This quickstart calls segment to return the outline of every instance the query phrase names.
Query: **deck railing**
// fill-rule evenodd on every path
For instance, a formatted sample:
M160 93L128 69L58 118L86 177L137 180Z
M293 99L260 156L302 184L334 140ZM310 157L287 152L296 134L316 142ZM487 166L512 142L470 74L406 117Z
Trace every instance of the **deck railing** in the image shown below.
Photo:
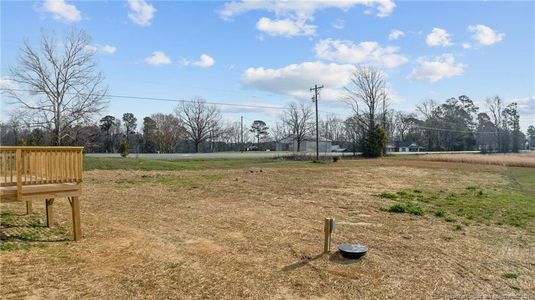
M23 185L32 185L62 183L80 183L82 180L82 157L83 147L30 147L0 146L1 165L0 186L17 186L19 191Z
M81 193L81 188L83 165L83 147L30 147L0 146L0 202L26 201L27 214L32 212L32 201L45 200L47 220L47 227L53 223L53 214L52 205L55 198L67 197L72 208L73 230L74 240L79 240L81 236L80 221L80 206L79 197Z

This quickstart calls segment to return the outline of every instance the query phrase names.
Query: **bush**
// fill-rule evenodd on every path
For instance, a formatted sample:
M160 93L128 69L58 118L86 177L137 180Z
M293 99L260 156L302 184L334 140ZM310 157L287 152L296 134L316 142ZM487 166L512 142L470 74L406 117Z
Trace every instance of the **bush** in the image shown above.
M129 147L128 140L126 139L124 139L121 144L120 149L120 153L122 157L127 157L129 153Z
M367 135L362 141L362 148L363 156L375 158L376 157L380 157L385 153L386 146L388 139L385 129L381 127L376 126L375 130L371 131Z

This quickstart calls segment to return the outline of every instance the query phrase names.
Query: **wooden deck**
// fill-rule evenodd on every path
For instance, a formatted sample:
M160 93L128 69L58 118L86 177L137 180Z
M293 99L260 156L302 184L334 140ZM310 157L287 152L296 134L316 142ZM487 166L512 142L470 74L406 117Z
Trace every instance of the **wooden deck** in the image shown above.
M83 147L20 147L0 146L0 202L26 202L27 213L32 213L32 201L44 200L46 205L47 226L51 226L53 222L53 201L58 198L67 198L71 205L73 221L73 232L74 240L81 239L79 198L82 191Z

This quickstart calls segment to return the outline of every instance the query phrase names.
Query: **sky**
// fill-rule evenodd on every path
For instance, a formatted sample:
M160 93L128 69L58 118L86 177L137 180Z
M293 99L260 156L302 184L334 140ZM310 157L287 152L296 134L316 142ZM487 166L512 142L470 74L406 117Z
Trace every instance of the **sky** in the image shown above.
M311 101L311 88L316 84L324 86L320 94L320 115L333 114L343 117L350 115L350 108L344 101L346 86L350 87L350 78L357 65L375 65L385 71L393 109L409 111L426 99L441 101L467 94L485 112L484 99L497 95L509 102L518 102L523 130L535 122L535 1L396 1L392 0L302 1L156 1L140 0L118 1L0 1L1 15L1 63L0 83L2 87L11 86L9 68L16 65L18 52L24 39L37 46L43 30L60 36L73 28L85 30L93 38L88 51L93 51L112 95L173 99L204 99L209 102L251 105L247 107L218 105L227 121L239 121L241 115L248 124L259 118L271 125L279 118L283 107L293 101ZM153 113L172 113L178 103L170 101L156 101L111 97L103 115L108 114L120 117L124 112L133 112L139 120ZM0 119L6 120L10 112L10 100L2 95Z

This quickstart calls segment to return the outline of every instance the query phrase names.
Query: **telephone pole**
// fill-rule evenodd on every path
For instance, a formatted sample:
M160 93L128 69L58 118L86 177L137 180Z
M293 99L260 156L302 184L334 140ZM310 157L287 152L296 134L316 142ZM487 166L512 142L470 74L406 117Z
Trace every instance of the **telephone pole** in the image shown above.
M310 91L314 91L314 95L312 99L312 100L315 104L316 122L316 161L319 161L319 125L318 106L318 102L319 98L318 96L320 88L321 90L324 86L323 85L319 86L316 84L314 88L310 88Z

